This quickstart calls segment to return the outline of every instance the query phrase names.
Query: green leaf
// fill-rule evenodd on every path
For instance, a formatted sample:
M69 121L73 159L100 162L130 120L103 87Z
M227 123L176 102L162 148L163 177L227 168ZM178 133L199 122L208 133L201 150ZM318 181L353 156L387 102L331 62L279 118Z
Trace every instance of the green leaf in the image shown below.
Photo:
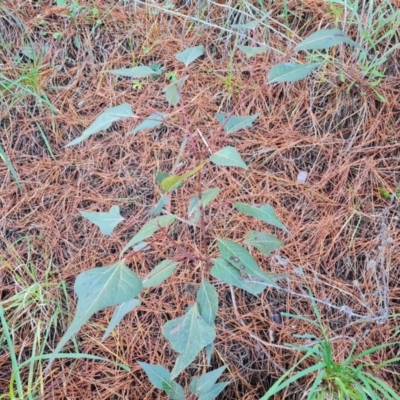
M303 79L313 71L317 68L322 65L321 63L299 64L286 63L282 63L276 65L272 67L269 73L269 83L294 82Z
M127 69L128 68L123 69L109 70L107 72L115 75L120 76L135 78L135 79L140 78L144 78L152 76L159 75L160 73L147 66L138 66L133 68Z
M153 287L158 285L171 276L179 264L180 263L167 259L158 264L142 281L144 289L145 288Z
M189 205L188 216L192 224L196 224L199 220L200 216L200 207L206 207L214 198L218 196L219 192L219 188L212 188L202 192L200 202L197 195L191 196Z
M163 91L166 95L166 97L171 106L175 106L179 103L180 99L180 93L186 80L187 80L189 76L188 75L173 82L163 89Z
M259 114L255 114L250 116L237 116L221 113L216 113L216 118L221 125L223 125L225 131L229 134L240 130L245 127L252 127L254 121L258 118Z
M80 211L80 214L91 222L99 227L102 234L107 236L111 235L114 229L120 222L125 219L120 215L120 207L115 205L111 207L109 212L98 212Z
M225 387L229 385L229 382L223 382L215 385L207 392L203 394L200 394L198 400L214 400L225 388Z
M169 176L170 175L166 172L161 171L157 171L155 179L156 183L159 183L160 184L165 178Z
M237 202L233 205L238 211L256 218L267 223L277 227L287 232L289 232L287 229L279 219L276 214L274 210L271 206L267 204L263 205L252 205L245 203L241 203Z
M220 280L226 283L240 288L254 295L260 294L267 286L264 284L254 283L245 281L245 278L241 274L239 270L234 267L222 258L218 258L214 260L212 269L211 270L211 275L215 278ZM257 281L261 281L259 278Z
M253 30L256 29L259 24L260 24L261 20L253 20L243 24L233 24L230 26L234 29L249 29ZM269 12L268 14L270 14Z
M296 51L305 50L319 50L328 48L341 43L346 43L354 46L359 48L363 50L361 46L360 46L339 29L335 28L333 29L325 29L317 31L309 36L296 46Z
M255 277L260 281L264 282L267 285L277 286L276 282L280 279L285 278L287 275L268 273L261 270L255 260L247 250L235 242L225 239L217 238L219 250L223 258L233 266L240 271L240 272L246 279L246 276Z
M185 393L183 387L177 383L173 381L168 385L166 382L163 386L165 391L169 397L173 400L185 400Z
M109 335L112 331L121 321L125 315L141 304L141 301L137 299L133 299L123 303L115 308L114 312L108 327L101 340L102 343Z
M160 125L165 121L166 114L160 113L153 113L148 117L134 129L131 133L133 135L140 131L148 129L151 129Z
M164 390L164 385L170 385L172 382L171 374L164 366L158 365L153 365L143 362L137 362L145 372L148 377L155 388L159 389Z
M17 173L13 167L10 160L7 155L2 146L0 144L0 157L5 163L7 167L15 181L21 192L22 192L22 187Z
M246 164L242 159L240 155L235 148L230 146L226 146L211 156L210 159L214 164L221 166L229 166L238 167L246 169L248 168Z
M176 55L176 59L181 62L185 64L186 67L192 62L204 54L204 47L205 46L202 45L190 48L189 48Z
M278 248L283 247L283 243L278 239L274 236L266 233L252 230L253 231L249 231L246 237L245 242L247 245L252 246L259 250L262 253L268 256L270 255L272 251L276 250Z
M78 144L80 143L94 134L107 129L115 122L128 118L135 116L129 103L125 103L118 106L113 107L109 108L97 117L93 123L85 130L83 132L81 136L75 139L68 143L65 147L67 147Z
M66 332L61 339L53 353L54 358L51 359L51 363L57 355L69 340L91 317L95 313L107 307L127 302L135 298L140 292L142 288L142 281L125 265L123 261L120 261L110 266L95 268L85 271L77 276L74 289L78 298L78 302L75 316L71 324Z
M243 52L244 52L247 58L250 58L256 55L258 55L266 52L267 51L267 47L265 46L256 47L250 46L238 45L238 48Z
M201 316L198 309L197 303L195 303L186 311L185 315L177 319L169 321L164 325L163 330L164 336L170 341L172 348L180 354L177 359L176 363L171 374L172 378L174 378L180 374L196 357L203 348L214 341L216 335L214 327L209 325Z
M218 308L218 296L216 291L213 285L203 279L201 285L197 293L197 300L199 312L202 317L209 325L213 325L217 314Z
M226 368L226 366L222 366L222 367L202 375L201 377L196 380L196 384L194 385L190 389L193 394L199 395L204 394L210 391ZM193 392L192 389L196 389Z
M150 237L157 231L160 229L170 225L175 221L176 217L171 215L164 215L152 219L145 224L137 233L127 244L123 249L121 253L122 254L128 249L132 246Z
M152 215L154 215L160 213L166 204L167 205L169 202L169 200L167 195L163 195L160 199L155 207L150 213Z
M194 175L198 172L204 167L205 163L204 161L203 163L197 166L191 170L184 174L180 175L176 175L170 176L162 180L161 185L161 186L165 192L167 192L177 188L181 183L183 180Z

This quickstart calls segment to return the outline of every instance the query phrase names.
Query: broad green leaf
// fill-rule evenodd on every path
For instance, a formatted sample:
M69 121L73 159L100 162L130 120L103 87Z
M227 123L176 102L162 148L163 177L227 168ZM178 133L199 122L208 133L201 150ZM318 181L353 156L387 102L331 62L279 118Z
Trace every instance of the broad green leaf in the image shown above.
M197 224L199 220L200 216L200 207L206 207L219 193L219 188L212 188L202 192L200 202L197 195L191 196L189 205L188 216L192 224Z
M67 5L67 0L57 0L56 3L57 7L62 7Z
M226 366L222 366L222 367L207 373L198 378L195 385L193 385L190 389L193 394L199 395L204 394L210 391L226 368ZM192 389L196 389L193 392Z
M243 52L244 52L248 59L256 55L258 55L266 52L268 48L266 46L254 47L250 46L238 45L238 48Z
M214 260L213 266L211 270L211 275L215 278L220 280L226 283L240 288L254 295L258 295L267 287L266 284L263 284L248 282L245 281L245 277L242 276L239 270L234 267L222 258L218 258ZM262 280L257 279L257 283Z
M171 381L170 384L165 383L164 385L163 383L163 387L168 396L173 400L185 400L185 393L183 387L174 381Z
M158 264L142 281L144 289L145 288L153 287L158 285L162 283L163 281L171 276L179 264L180 263L167 259Z
M246 164L242 159L240 155L235 148L230 146L226 146L211 156L210 159L214 164L221 166L229 166L238 167L246 169L248 168Z
M220 113L216 113L216 118L221 125L223 125L225 131L229 134L240 130L245 127L252 127L254 121L258 118L259 114L255 114L250 116L237 116L233 115L229 116L228 114Z
M159 389L164 390L164 384L169 385L171 384L172 380L170 372L163 366L159 365L153 365L143 362L137 362L145 372L153 386Z
M161 212L165 205L167 205L169 202L168 196L167 195L163 195L160 199L155 207L150 213L152 215L158 214Z
M112 331L121 321L125 315L141 304L141 301L137 299L133 299L128 301L121 304L115 308L114 312L108 327L101 340L102 343L109 335Z
M172 378L174 378L180 374L196 357L203 348L213 342L216 335L214 327L209 325L201 316L198 309L197 303L195 303L186 311L185 315L177 319L169 321L164 325L163 330L164 336L170 341L172 348L180 354L177 359L176 363L171 374Z
M57 355L69 340L91 317L95 313L105 308L130 301L136 297L140 292L142 288L142 281L125 265L123 261L120 261L110 266L95 268L85 271L77 276L74 289L78 298L78 302L75 316L71 324L61 339L53 353L54 358L50 360L52 362Z
M107 129L115 122L128 118L135 116L129 103L125 103L118 106L113 107L109 108L97 117L93 123L85 130L83 132L80 137L77 138L68 143L65 147L68 147L80 143L94 134Z
M107 236L111 235L111 234L114 229L120 222L125 219L120 215L120 211L119 206L114 206L110 207L110 211L106 212L98 212L80 211L80 214L91 222L99 227L102 234Z
M363 50L358 44L351 39L344 33L339 29L336 28L332 29L325 29L317 31L309 36L296 46L296 51L305 50L316 50L325 49L341 43L346 43L354 46L359 48Z
M247 245L252 246L259 250L262 253L268 256L270 255L272 251L276 250L278 248L283 247L283 243L278 239L274 236L266 233L252 230L253 231L249 231L246 237L245 242Z
M218 296L216 291L213 285L203 279L201 285L197 293L197 300L199 312L202 317L209 325L213 325L218 309Z
M255 280L260 280L266 284L276 286L278 280L287 277L283 275L265 272L261 270L255 260L247 250L235 242L225 239L217 238L219 250L223 258L237 269L238 269L242 276L244 277L248 276L258 278Z
M122 254L128 249L132 246L150 237L157 231L160 229L170 225L175 221L176 217L168 215L164 215L152 219L145 224L137 233L127 244L123 249L121 253Z
M166 114L160 113L153 113L148 117L134 129L131 133L131 134L135 134L140 131L153 128L158 126L162 124L165 120Z
M185 82L188 78L189 77L188 75L173 82L163 89L163 91L166 95L166 97L171 106L175 106L179 103L180 99L180 92L182 89Z
M162 180L161 185L161 186L165 192L167 192L177 188L181 183L184 179L188 178L194 175L198 172L204 167L205 163L204 161L203 163L197 166L191 170L184 174L180 175L176 175L170 176Z
M205 347L205 351L206 355L207 366L210 366L211 364L211 359L214 349L214 344L212 343Z
M120 76L135 78L135 79L140 78L144 78L152 76L159 75L160 73L147 66L137 66L137 67L112 70L108 70L107 72L115 75Z
M263 205L252 205L245 203L241 203L237 202L233 205L238 211L256 218L267 223L277 227L287 232L288 232L287 228L284 225L279 219L276 214L272 206L267 204Z
M205 46L202 45L190 48L189 48L176 55L176 59L181 62L185 64L186 67L192 62L196 59L204 54L204 47Z
M163 180L170 175L166 172L161 171L157 171L155 179L156 183L157 183L161 184L162 180Z
M0 144L0 157L5 163L7 167L15 181L20 190L21 191L22 191L22 187L17 173L13 167L10 160L7 155L2 146Z
M215 385L207 392L200 395L198 399L199 400L214 400L225 388L225 387L229 385L229 382L223 382Z
M317 68L323 64L320 63L302 64L282 63L276 65L272 67L269 73L269 83L294 82L303 79L313 71Z

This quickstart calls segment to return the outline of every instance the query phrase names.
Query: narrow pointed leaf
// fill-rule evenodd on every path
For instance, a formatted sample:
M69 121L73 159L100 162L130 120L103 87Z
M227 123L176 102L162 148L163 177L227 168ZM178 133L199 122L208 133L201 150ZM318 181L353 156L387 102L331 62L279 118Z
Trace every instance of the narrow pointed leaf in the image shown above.
M207 281L203 280L201 284L200 288L197 293L197 300L199 312L202 317L208 324L213 325L217 314L218 308L218 296L216 291L213 285Z
M260 220L277 227L287 232L288 232L287 228L284 225L279 219L276 214L274 210L271 206L267 204L263 205L252 205L238 202L233 205L237 210L243 213L254 217Z
M14 168L11 162L6 153L1 145L0 146L0 157L5 163L7 167L15 181L20 190L21 191L22 191L22 187L17 173Z
M119 206L114 206L110 207L110 211L106 212L98 212L80 211L80 214L91 222L99 227L102 234L107 236L111 235L114 229L120 222L125 219L120 215L120 211Z
M208 392L215 384L222 374L226 368L226 366L222 366L222 367L207 373L198 378L197 384L196 387L196 392L198 392L194 394L204 394Z
M83 131L82 135L68 143L65 147L68 147L80 143L94 134L107 129L115 122L128 118L135 116L129 103L125 103L118 106L113 107L109 108L97 117L93 123L85 130Z
M226 146L211 156L210 159L214 164L221 166L229 166L238 167L246 169L248 168L246 164L242 159L240 155L235 148L230 146Z
M147 222L127 244L123 249L121 253L123 253L132 246L150 237L157 231L160 229L170 225L176 220L175 216L166 215L164 216L160 216L153 219Z
M225 239L221 239L217 238L220 253L223 258L237 269L238 269L242 276L244 277L248 276L258 278L255 280L259 280L269 285L276 286L277 280L287 277L284 275L269 273L262 271L250 253L244 248L235 242Z
M163 330L164 336L170 341L172 348L180 354L171 373L173 379L189 365L203 348L213 342L215 338L215 331L214 327L209 325L200 315L197 304L195 302L187 311L185 315L177 319L169 321L164 325Z
M160 213L163 210L164 206L168 204L169 202L168 196L167 195L163 195L160 199L155 207L150 213L151 215L155 215Z
M196 59L204 54L204 47L205 46L202 45L190 48L189 48L176 55L176 59L181 62L185 64L185 66L187 66Z
M213 400L224 390L226 386L228 386L230 382L223 382L215 385L207 392L202 394L201 393L198 399L199 400Z
M232 285L242 289L254 295L257 295L263 292L263 291L267 286L263 284L255 283L251 283L245 282L245 278L241 274L239 270L234 267L222 258L218 258L214 260L213 266L211 270L211 275L215 278L220 280L230 285Z
M270 83L293 82L303 79L307 76L313 71L317 68L322 65L321 63L299 64L286 63L282 63L274 66L270 70L268 79Z
M255 114L250 116L239 116L231 115L220 113L216 113L216 118L221 125L223 125L224 129L228 134L238 131L243 128L248 127L252 127L254 121L258 118L259 114Z
M147 288L156 286L162 283L163 281L171 276L179 264L179 263L168 259L164 260L153 269L142 281L143 287Z
M247 58L250 58L256 55L258 55L266 52L267 51L267 47L266 46L254 47L250 46L238 45L238 48L245 54Z
M171 106L175 106L179 103L180 99L180 92L182 89L185 82L188 78L190 76L184 76L183 78L177 79L179 80L173 82L163 89L163 91L166 95L166 97Z
M160 113L153 113L135 128L133 130L131 133L133 135L143 130L150 129L151 129L160 125L165 121L166 114Z
M358 44L351 39L343 32L339 29L336 28L332 29L325 29L317 31L309 36L296 46L296 51L305 50L316 50L325 49L341 43L346 43L362 49Z
M170 385L172 381L171 375L169 371L163 366L159 365L153 365L143 362L137 362L145 372L153 386L159 389L164 390L164 385Z
M140 78L144 78L152 76L159 75L160 73L147 66L137 66L137 67L121 69L111 70L109 70L106 72L119 76L129 77L137 79Z
M234 29L250 29L254 30L260 24L261 20L253 20L243 24L233 24L230 26Z
M128 301L121 304L115 308L114 312L108 327L101 340L102 343L109 335L113 330L121 321L125 315L141 304L141 301L137 299L133 299Z
M276 250L278 248L283 247L283 243L278 239L274 236L266 233L252 230L248 232L245 241L246 244L254 247L264 254L268 256L270 255L272 251Z
M67 331L61 339L53 353L54 359L64 346L69 340L89 319L93 314L105 308L126 302L136 297L140 292L142 288L142 282L122 261L110 266L96 268L88 270L78 275L76 279L74 288L78 298L78 302L75 316Z
M177 188L181 183L184 179L188 178L194 175L198 172L204 167L205 163L206 162L204 162L186 173L181 175L176 175L170 176L162 180L161 185L162 189L167 192Z

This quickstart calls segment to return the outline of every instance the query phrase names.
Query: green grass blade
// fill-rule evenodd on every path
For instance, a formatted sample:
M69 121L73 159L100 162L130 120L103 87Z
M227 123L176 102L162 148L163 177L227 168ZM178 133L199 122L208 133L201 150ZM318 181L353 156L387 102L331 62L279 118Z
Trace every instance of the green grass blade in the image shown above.
M21 377L19 373L19 368L15 352L7 322L5 318L4 311L2 306L0 303L0 319L6 339L7 344L9 351L12 367L13 372L14 370L13 376L15 377L16 387L17 385L18 396L22 399L24 395ZM12 387L10 381L10 390Z
M381 393L385 396L384 399L391 400L400 400L400 398L399 394L395 393L393 389L389 387L386 383L381 380L373 375L369 373L364 373L364 375L368 377L370 385L374 387L377 391Z
M54 161L55 159L55 157L51 148L51 146L42 128L38 122L36 122L36 124L43 139L45 143L47 149L49 153L53 159Z
M285 378L286 374L277 381L260 400L266 400L270 398L274 395L290 385L292 383L298 380L307 375L326 367L326 364L323 362L314 365L308 368L297 373L288 379L282 382L282 378L286 379Z
M2 146L0 144L0 158L2 158L14 179L21 192L22 192L22 187L17 173L13 167L9 159Z

